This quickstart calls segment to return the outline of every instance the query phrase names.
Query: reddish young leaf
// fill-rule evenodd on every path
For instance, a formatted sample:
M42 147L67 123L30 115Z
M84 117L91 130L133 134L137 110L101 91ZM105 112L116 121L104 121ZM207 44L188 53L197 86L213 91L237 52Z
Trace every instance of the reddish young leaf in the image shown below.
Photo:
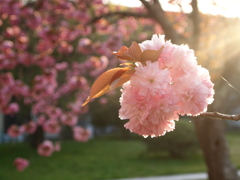
M106 93L110 90L110 87L111 83L120 77L127 71L131 68L130 67L127 67L123 68L117 68L111 69L102 74L96 79L91 88L90 94L86 101L82 104L82 106L86 105L92 98L95 98L100 96Z
M136 62L141 60L141 55L142 51L139 45L137 44L139 43L133 42L131 46L128 48L125 46L121 47L118 52L113 52L112 54L116 55L118 59L120 59L130 61Z
M129 56L128 52L128 48L126 46L122 46L118 51L119 52L112 52L112 54L117 56L118 59L130 61L136 61L134 57Z
M127 53L128 49L128 47L124 46L123 46L117 51L119 52L112 52L112 54L119 56L120 56Z
M128 50L128 54L133 57L138 61L141 61L141 57L142 51L139 45L137 44L139 43L133 42L131 46L130 46Z
M116 79L112 84L111 83L110 90L113 90L121 86L125 83L130 80L131 76L135 73L135 69L130 69L132 70L129 70L123 74L120 78Z
M142 55L141 53L141 58L143 65L147 65L146 64L145 62L148 61L154 62L158 60L159 57L163 50L164 46L162 46L158 51L154 50L147 50L143 51Z

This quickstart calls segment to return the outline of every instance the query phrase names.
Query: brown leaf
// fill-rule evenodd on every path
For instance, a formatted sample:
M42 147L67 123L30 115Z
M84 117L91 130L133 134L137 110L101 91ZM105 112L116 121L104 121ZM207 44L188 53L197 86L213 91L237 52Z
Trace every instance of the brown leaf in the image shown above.
M112 54L116 55L118 59L130 61L134 62L142 60L141 59L141 55L142 51L139 45L137 44L139 43L133 42L131 46L128 48L125 46L121 47L118 51L119 52L112 52Z
M128 49L128 47L124 46L123 46L117 51L119 52L112 52L113 55L122 56L122 55L127 53Z
M142 60L141 59L142 50L141 49L139 45L137 44L139 43L133 42L132 43L132 44L129 48L127 53L132 57L133 57L138 61Z
M82 105L83 106L87 104L92 98L95 98L100 96L106 93L110 90L110 84L114 81L120 77L127 71L131 68L130 67L127 67L123 68L117 68L111 69L102 74L96 79L91 88L89 97L87 99Z
M146 65L146 61L150 61L153 62L157 61L159 57L163 50L164 46L162 46L158 51L154 50L147 50L143 51L143 53L141 55L141 62L144 64L142 65Z
M121 66L134 67L136 67L136 65L132 63L123 63L119 65Z
M135 73L135 69L130 69L132 70L129 70L123 74L120 78L116 79L112 84L111 83L110 90L113 90L121 86L125 83L130 80L131 76Z
M116 57L119 59L129 61L136 62L137 60L133 57L126 54L125 55L119 56Z

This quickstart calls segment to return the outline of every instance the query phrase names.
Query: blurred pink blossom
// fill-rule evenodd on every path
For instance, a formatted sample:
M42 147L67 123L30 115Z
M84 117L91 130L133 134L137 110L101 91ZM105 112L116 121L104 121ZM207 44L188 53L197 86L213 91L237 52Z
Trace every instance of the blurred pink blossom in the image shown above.
M8 135L14 138L15 138L24 133L24 127L22 126L18 126L14 124L13 124L8 128L7 133Z
M60 63L56 63L55 66L56 70L61 71L66 70L64 69L68 68L68 63L67 62L64 62Z
M39 125L43 125L46 120L47 120L45 115L41 114L43 115L39 115L37 119L37 124Z
M58 48L58 52L64 54L70 54L73 50L73 46L64 41L60 43Z
M78 117L73 115L73 114L68 113L66 114L62 114L61 119L62 124L70 126L75 126L76 125L78 121Z
M86 38L81 38L78 43L78 49L77 47L78 52L80 52L87 55L88 54L90 54L92 50L92 41L90 39Z
M58 140L57 142L55 142L54 146L54 150L58 152L61 150L61 144Z
M55 120L48 120L44 122L43 126L43 130L48 133L54 134L55 133L59 133L61 129L61 127L57 121Z
M54 146L52 142L48 140L45 140L43 143L39 144L38 148L37 150L39 155L47 157L51 156L54 151Z
M174 120L178 120L178 114L196 116L206 111L208 104L212 103L214 93L213 86L208 71L197 64L196 58L193 51L186 45L175 45L168 41L165 42L164 36L153 35L152 39L143 42L139 44L142 50L158 50L162 47L165 47L156 62L147 61L145 66L139 63L136 63L135 72L131 77L129 81L123 85L122 94L120 101L121 107L119 111L119 117L122 119L129 119L129 122L125 124L126 128L145 137L149 136L154 137L161 136L170 131L174 130L175 126Z
M16 114L19 110L19 105L16 103L10 103L4 110L3 108L4 113L9 114Z
M106 105L108 103L108 99L106 97L102 97L99 99L99 103L102 105Z
M90 136L90 131L79 126L76 126L72 128L73 134L73 138L77 141L81 142L85 142L89 140Z
M29 161L26 159L18 157L18 159L17 157L14 161L14 164L17 170L21 172L25 170L25 168L29 166Z
M28 123L23 125L25 130L25 132L30 133L28 134L32 134L36 131L37 127L37 124L33 121L29 121Z

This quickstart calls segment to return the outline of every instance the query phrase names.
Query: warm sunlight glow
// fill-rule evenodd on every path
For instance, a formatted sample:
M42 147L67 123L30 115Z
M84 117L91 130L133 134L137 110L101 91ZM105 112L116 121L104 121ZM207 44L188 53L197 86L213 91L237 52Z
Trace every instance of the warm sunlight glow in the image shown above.
M138 0L103 0L104 3L108 3L109 2L113 4L125 6L132 7L139 7L143 4Z
M227 17L240 17L240 13L239 9L240 5L240 1L238 0L227 0L229 1L223 0L217 0L213 1L209 0L199 0L198 2L200 11L205 14L221 15ZM191 12L191 6L190 4L191 0L176 0L177 3L170 4L169 5L169 0L159 0L162 4L163 9L169 11L180 11L182 10L187 13ZM131 7L138 7L142 6L140 0L103 0L104 3L112 2L110 3ZM181 9L180 6L176 4L179 3L181 4Z

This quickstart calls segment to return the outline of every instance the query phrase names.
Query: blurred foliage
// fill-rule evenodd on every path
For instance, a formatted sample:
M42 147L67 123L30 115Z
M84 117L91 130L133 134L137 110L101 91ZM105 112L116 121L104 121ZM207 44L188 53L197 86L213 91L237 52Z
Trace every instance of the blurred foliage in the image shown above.
M195 131L193 126L194 125L187 120L183 119L176 122L176 127L174 131L166 133L165 135L161 137L153 138L149 137L145 139L143 139L143 142L146 143L148 147L147 152L154 153L156 153L156 157L159 152L161 153L164 152L168 153L170 157L177 158L185 158L191 156L196 155L199 149L198 141L195 132Z
M109 125L117 125L119 120L118 115L118 111L120 108L119 99L120 95L119 90L114 92L116 93L107 97L105 96L104 96L94 100L94 101L90 103L90 109L95 112L92 115L92 119L93 125L101 127ZM107 102L107 104L100 104L101 98L106 98Z

